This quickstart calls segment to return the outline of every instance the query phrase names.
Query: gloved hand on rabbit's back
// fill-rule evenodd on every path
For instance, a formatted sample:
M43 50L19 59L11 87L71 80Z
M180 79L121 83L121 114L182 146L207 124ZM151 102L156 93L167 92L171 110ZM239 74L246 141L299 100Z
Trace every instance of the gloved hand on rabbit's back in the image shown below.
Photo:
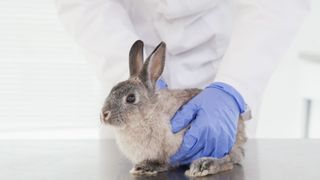
M187 131L184 136L183 142L177 153L171 157L171 164L189 164L194 160L203 157L212 157L221 158L229 153L236 140L237 125L240 114L244 112L246 106L242 97L234 88L227 84L219 82L215 82L206 87L203 91L194 97L184 105L178 111L172 119L171 122L173 132L176 133L189 126L190 127Z
M123 154L134 163L134 167L130 172L135 175L153 175L173 168L180 163L170 164L170 157L174 155L179 149L183 141L187 128L180 127L179 132L173 133L171 127L170 121L181 106L185 104L191 99L201 93L201 89L163 89L157 90L156 85L157 81L161 75L164 68L165 58L166 44L161 42L143 63L143 42L139 40L132 45L129 54L129 64L130 76L128 80L119 83L113 87L103 106L101 114L101 121L107 125L113 127L115 131L116 141ZM246 140L244 130L244 123L242 119L239 119L235 138L235 142L229 153L222 157L217 158L213 157L200 157L191 163L190 168L185 174L189 176L203 176L227 170L232 169L233 164L240 163L243 157L243 150L242 146Z

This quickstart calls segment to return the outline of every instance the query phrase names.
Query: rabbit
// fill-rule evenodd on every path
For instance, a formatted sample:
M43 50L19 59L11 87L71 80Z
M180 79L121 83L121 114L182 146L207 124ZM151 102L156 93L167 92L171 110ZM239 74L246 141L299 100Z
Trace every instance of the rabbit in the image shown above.
M137 40L132 46L129 53L129 66L130 76L128 80L121 82L114 86L106 99L101 111L100 117L103 124L113 127L117 144L119 148L126 157L131 160L134 166L130 172L134 175L145 175L150 176L174 168L169 162L170 156L176 153L182 143L184 134L187 128L177 133L172 133L171 129L170 120L175 114L178 109L201 91L200 89L168 89L156 90L156 83L163 71L165 63L166 45L163 41L160 43L143 63L143 49L144 45L141 40ZM184 173L189 176L204 176L231 169L235 163L240 163L243 158L244 154L242 146L246 140L243 121L240 119L238 125L237 140L230 153L224 157L220 159L209 157L204 157L191 162L190 169Z

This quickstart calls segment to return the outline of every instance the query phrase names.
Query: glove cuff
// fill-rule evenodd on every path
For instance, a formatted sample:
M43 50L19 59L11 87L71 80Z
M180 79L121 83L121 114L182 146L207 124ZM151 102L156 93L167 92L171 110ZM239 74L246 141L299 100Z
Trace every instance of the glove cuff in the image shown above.
M225 83L219 82L215 82L206 87L207 88L215 88L221 90L226 93L230 95L236 102L240 111L240 114L244 113L246 110L247 106L243 98L239 92L236 89L229 85Z

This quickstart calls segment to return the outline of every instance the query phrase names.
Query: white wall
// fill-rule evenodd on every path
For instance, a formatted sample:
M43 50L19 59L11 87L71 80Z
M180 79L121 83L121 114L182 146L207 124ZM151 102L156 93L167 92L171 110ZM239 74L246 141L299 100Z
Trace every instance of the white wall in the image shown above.
M304 136L305 116L305 107L304 100L309 97L313 102L311 111L310 134L310 138L320 138L320 118L319 114L320 108L319 104L320 96L320 38L319 34L320 30L320 1L313 0L312 3L312 11L303 26L296 40L271 79L269 86L265 94L258 123L257 137L268 138L299 138ZM309 58L314 59L310 62Z
M99 138L99 122L95 99L96 95L95 79L94 74L89 67L83 55L71 37L65 32L58 19L54 2L50 0L32 0L28 1L18 0L12 0L8 1L0 1L0 138L4 139L9 138Z

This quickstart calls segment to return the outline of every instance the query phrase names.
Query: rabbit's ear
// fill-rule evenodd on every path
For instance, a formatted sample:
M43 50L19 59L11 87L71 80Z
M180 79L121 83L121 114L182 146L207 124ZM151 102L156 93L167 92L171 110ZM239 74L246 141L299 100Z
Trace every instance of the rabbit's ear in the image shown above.
M140 74L140 79L141 77L142 82L144 82L146 86L152 90L156 87L155 86L156 82L161 75L163 71L165 63L166 45L164 42L161 42L155 49L147 59L145 63L144 64L142 71Z
M130 77L135 75L139 73L142 69L143 65L143 49L144 45L143 41L139 40L137 40L132 46L129 53L129 63Z

